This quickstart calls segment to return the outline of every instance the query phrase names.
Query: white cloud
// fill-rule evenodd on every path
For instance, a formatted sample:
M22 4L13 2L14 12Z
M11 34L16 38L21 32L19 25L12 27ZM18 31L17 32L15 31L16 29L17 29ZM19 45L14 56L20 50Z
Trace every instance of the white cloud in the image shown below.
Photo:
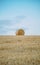
M6 25L2 27L5 29L5 31L7 31L6 34L8 34L10 35L12 34L15 35L15 33L17 29L23 28L25 30L25 32L27 32L28 35L28 32L30 33L30 30L29 29L30 29L30 25L29 22L26 17L24 17L22 19L20 17L17 17L17 18L15 17L15 20L14 21L13 20L11 21L11 25ZM19 22L16 22L16 21L19 21ZM14 23L15 22L15 23Z

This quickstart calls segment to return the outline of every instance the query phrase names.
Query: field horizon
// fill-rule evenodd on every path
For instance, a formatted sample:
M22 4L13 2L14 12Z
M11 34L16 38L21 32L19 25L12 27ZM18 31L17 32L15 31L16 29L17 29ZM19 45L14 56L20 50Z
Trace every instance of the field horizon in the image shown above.
M4 34L4 36L0 36L0 65L40 65L40 35L34 35L30 36L32 35L28 36L30 35L20 36L15 36L9 35L5 36Z

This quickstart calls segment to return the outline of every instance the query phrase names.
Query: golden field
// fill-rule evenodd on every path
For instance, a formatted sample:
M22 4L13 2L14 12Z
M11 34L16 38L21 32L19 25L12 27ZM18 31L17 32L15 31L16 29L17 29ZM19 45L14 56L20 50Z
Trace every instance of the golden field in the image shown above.
M40 65L40 36L0 36L0 65Z

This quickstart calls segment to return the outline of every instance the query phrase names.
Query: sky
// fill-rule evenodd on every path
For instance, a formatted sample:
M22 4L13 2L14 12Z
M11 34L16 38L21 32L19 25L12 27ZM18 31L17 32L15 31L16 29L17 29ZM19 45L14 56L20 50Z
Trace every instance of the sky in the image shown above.
M16 31L21 28L24 29L25 33L25 35L40 35L40 0L0 0L0 35L15 35Z

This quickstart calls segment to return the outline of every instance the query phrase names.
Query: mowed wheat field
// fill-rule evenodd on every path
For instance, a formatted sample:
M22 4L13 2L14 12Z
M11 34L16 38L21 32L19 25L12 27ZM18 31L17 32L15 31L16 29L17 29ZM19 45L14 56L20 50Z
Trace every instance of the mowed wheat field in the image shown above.
M0 36L0 65L40 65L40 36Z

